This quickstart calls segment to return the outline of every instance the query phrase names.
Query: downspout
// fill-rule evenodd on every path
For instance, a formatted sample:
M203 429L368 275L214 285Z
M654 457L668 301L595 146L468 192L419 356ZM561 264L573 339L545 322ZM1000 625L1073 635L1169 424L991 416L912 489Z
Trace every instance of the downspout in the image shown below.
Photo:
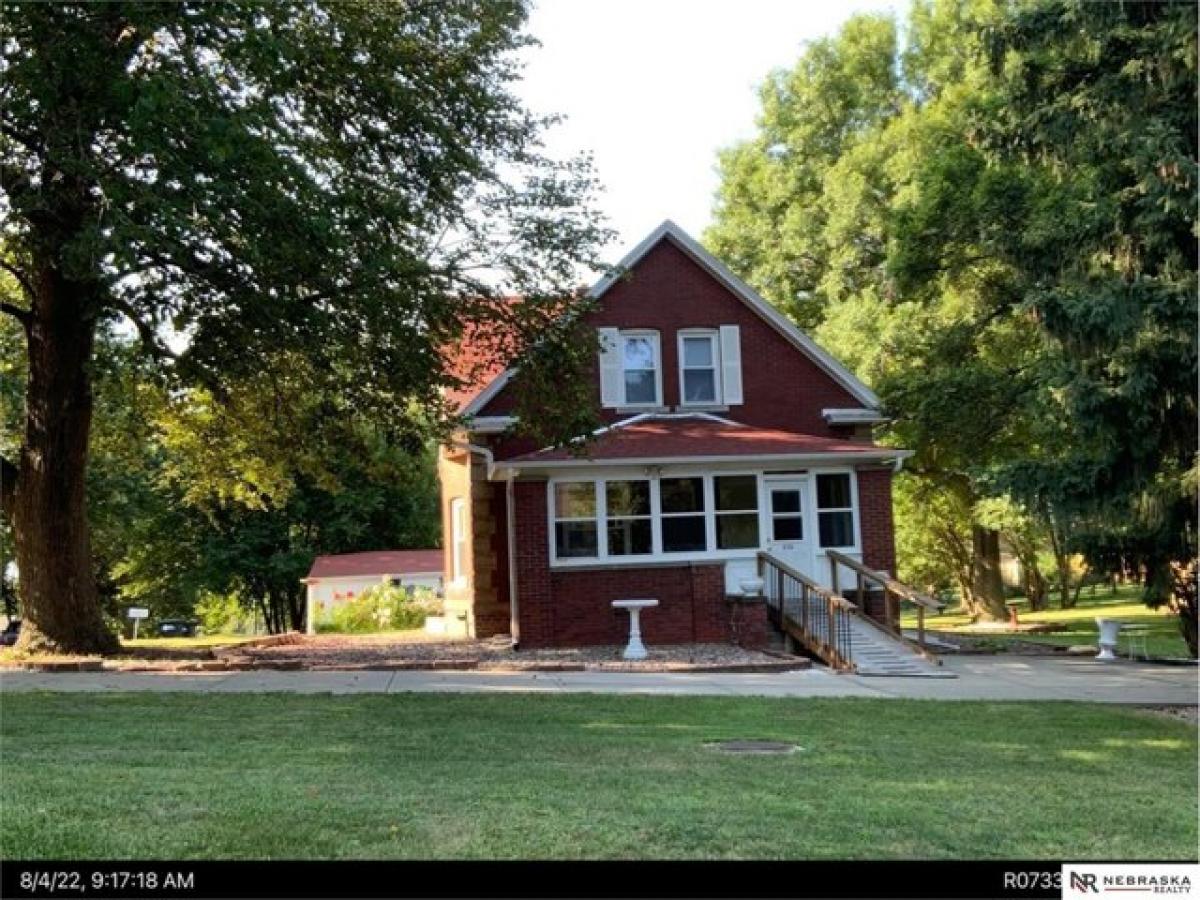
M515 523L514 494L514 485L515 471L510 468L504 473L506 508L506 535L510 608L510 636L513 649L519 648L519 623L517 593ZM486 467L486 477L489 482L497 480L496 473L497 468L493 452L489 448L468 442L467 447L469 452L480 454L484 459Z
M508 560L509 595L510 603L510 633L512 649L519 650L520 632L518 602L516 560L515 515L515 491L514 487L515 471L510 468L507 473L506 484L506 521Z
M483 456L486 467L486 476L488 481L494 480L494 474L496 466L493 453L489 448L471 443L465 444L469 452L478 453Z

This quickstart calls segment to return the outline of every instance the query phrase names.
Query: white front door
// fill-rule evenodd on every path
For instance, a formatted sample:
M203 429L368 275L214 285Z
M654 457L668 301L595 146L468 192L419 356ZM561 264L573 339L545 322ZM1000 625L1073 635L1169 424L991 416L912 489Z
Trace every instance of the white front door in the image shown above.
M812 541L807 516L808 480L805 476L783 480L768 479L765 483L767 497L768 529L766 537L766 550L806 575L812 575Z

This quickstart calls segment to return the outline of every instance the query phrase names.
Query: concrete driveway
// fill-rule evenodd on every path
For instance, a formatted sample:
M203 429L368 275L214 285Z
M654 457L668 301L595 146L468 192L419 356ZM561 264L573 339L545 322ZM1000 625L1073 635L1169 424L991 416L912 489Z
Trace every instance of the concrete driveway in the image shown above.
M962 700L1066 700L1115 703L1196 705L1200 672L1195 666L1167 666L1125 661L1102 663L1093 659L1025 656L945 657L945 666L956 678L867 677L836 674L819 666L807 671L761 674L578 672L533 673L394 671L241 671L225 673L41 673L7 672L0 675L0 691L94 691L359 693L472 692L604 693L806 697L860 697Z

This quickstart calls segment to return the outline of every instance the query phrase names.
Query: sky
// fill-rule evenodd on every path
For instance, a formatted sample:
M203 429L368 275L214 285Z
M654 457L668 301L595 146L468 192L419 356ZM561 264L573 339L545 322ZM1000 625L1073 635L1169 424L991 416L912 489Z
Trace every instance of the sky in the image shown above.
M547 151L560 158L590 150L604 190L598 203L619 235L612 248L623 254L668 217L698 239L709 222L718 179L717 151L754 134L758 103L757 88L772 69L793 67L807 41L833 34L854 12L903 12L906 0L537 0L528 27L542 45L529 51L519 94L534 113L563 113L568 119L547 134Z

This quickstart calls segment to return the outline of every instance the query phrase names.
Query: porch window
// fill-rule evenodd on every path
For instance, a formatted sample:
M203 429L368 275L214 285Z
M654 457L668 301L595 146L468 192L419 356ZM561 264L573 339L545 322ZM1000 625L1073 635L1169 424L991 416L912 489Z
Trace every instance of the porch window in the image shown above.
M606 499L608 555L613 556L643 555L652 553L652 528L649 480L633 480L629 481L608 481L605 486Z
M591 481L559 482L554 486L554 519L555 555L559 558L581 557L588 558L598 556L596 485Z
M753 474L732 476L715 476L714 484L717 545L718 549L732 549L755 548L759 546L758 479Z
M663 553L703 551L707 549L707 532L705 510L704 481L702 477L662 478L660 482L662 545Z
M824 548L849 548L855 546L853 500L850 476L847 472L834 474L818 474L816 478L819 540L820 546Z
M681 400L684 405L705 405L719 402L719 352L716 332L697 331L693 332L681 332L679 336L679 352L681 376Z
M645 405L656 406L661 403L659 395L659 342L657 332L622 332L621 336L625 402L629 406Z

